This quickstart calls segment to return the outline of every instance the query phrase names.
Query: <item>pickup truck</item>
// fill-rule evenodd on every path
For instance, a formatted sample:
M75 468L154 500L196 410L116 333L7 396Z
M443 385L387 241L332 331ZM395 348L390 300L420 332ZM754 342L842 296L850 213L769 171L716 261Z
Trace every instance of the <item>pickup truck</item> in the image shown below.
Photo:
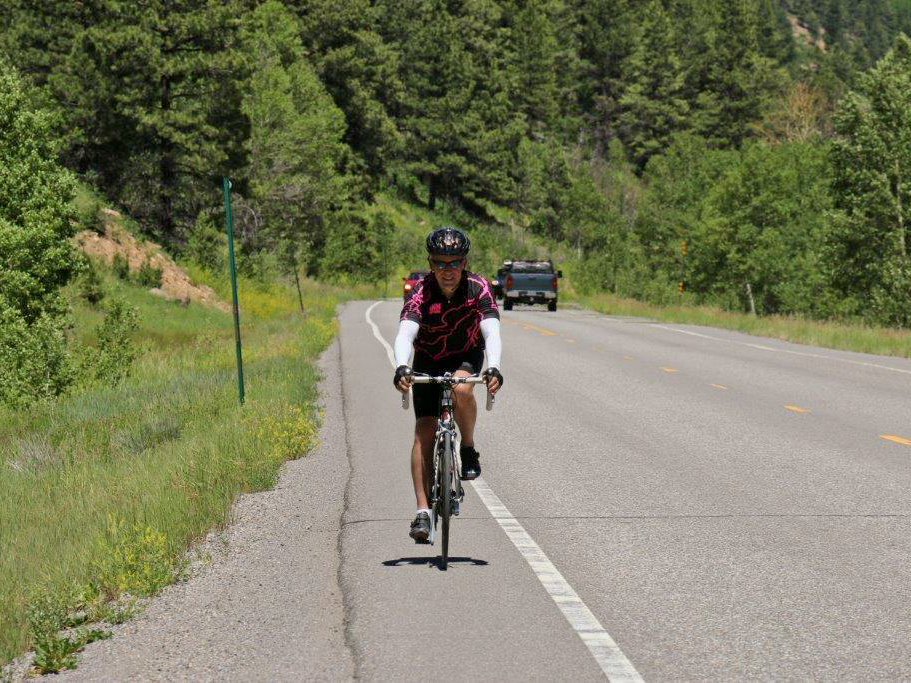
M553 264L549 259L545 261L518 261L504 262L505 273L503 283L503 304L504 310L511 310L514 304L518 303L531 304L546 304L549 311L557 311L558 279L562 277L562 271L554 271Z

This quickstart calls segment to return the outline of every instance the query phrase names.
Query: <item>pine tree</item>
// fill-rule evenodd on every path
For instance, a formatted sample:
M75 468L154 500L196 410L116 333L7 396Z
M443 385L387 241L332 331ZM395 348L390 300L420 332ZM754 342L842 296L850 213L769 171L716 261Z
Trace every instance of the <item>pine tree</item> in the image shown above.
M402 52L402 76L406 93L402 106L401 124L405 137L405 157L408 170L426 185L429 206L434 207L438 198L446 197L458 199L477 209L487 200L505 203L514 196L515 151L524 132L524 122L510 105L508 72L504 62L503 38L498 7L486 0L466 4L451 14L444 0L423 0L406 4L397 16Z
M684 28L691 40L690 49L682 56L690 68L687 79L687 99L693 113L691 118L693 129L715 145L738 147L750 134L752 124L760 119L770 95L778 88L780 77L774 70L770 59L761 54L758 40L759 26L755 3L750 0L736 0L720 4L707 0L694 0Z
M636 19L632 0L594 0L579 5L579 54L582 61L585 75L579 88L580 102L601 153L605 153L612 139L616 138L619 101L624 89L621 66L635 49Z
M911 39L901 34L893 47L870 71L859 78L858 85L841 103L835 119L837 138L834 145L833 156L836 178L834 186L837 207L845 214L843 220L837 222L831 241L834 285L846 295L855 297L858 304L873 302L867 313L880 322L911 327L911 260L909 254L911 219L911 182L907 173L911 166Z
M67 123L83 133L76 142L84 158L81 167L99 173L105 187L160 238L170 242L180 238L181 227L192 222L200 209L197 187L213 188L211 179L226 171L226 163L243 137L243 130L234 129L239 96L235 88L242 76L242 62L235 48L239 10L235 1L224 3L205 0L154 1L113 5L77 36L67 62L48 79L59 100L66 103Z
M508 32L509 55L507 59L507 68L510 72L511 88L510 98L527 123L529 131L533 136L544 137L549 129L555 126L559 115L560 103L556 65L559 44L547 10L549 3L544 0L529 0L525 2L504 2L504 19Z
M666 147L671 136L685 126L688 106L683 97L685 73L675 51L675 42L670 18L658 0L651 0L642 9L642 20L635 35L635 47L621 67L621 79L625 87L619 100L618 129L630 159L641 172L649 158Z
M251 71L241 109L248 119L250 132L246 145L249 161L246 171L252 208L265 220L263 239L279 247L289 267L296 267L296 254L325 242L325 225L330 213L346 205L350 188L343 167L349 151L342 141L345 129L344 117L316 76L306 57L296 17L277 0L269 0L252 12L244 31L243 40Z
M399 51L381 36L379 17L383 11L381 6L367 0L304 0L293 3L301 22L301 37L318 75L338 107L344 112L346 119L345 141L362 161L365 170L377 181L385 175L387 164L399 154L402 142L395 118L403 96L403 88L399 72Z

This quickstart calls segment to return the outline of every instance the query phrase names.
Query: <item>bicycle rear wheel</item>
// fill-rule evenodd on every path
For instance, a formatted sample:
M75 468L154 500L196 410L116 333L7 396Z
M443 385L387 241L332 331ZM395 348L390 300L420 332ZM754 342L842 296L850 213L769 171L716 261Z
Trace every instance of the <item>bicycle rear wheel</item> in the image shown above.
M448 555L452 489L452 468L453 456L452 435L447 432L444 436L444 441L440 461L439 484L439 501L441 529L441 545L440 568L445 571L448 566Z

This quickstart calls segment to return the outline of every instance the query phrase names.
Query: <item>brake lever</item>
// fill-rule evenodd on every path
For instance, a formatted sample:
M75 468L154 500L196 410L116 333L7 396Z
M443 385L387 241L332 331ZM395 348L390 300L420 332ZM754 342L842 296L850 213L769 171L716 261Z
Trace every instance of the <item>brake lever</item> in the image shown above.
M402 394L402 408L407 411L409 407L410 389Z

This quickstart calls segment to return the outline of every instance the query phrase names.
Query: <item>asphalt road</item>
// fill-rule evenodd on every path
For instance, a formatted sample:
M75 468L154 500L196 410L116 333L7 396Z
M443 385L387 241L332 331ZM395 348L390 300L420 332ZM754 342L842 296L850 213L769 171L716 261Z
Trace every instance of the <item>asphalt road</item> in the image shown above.
M608 317L585 312L518 309L503 315L505 385L494 412L480 412L477 440L485 481L560 572L644 679L911 679L911 361L813 348L704 328ZM391 389L389 361L365 321L366 303L355 303L341 313L343 376L353 475L349 487L342 564L359 672L368 678L421 678L442 664L455 667L456 678L599 679L603 671L472 489L453 529L452 554L466 558L444 574L426 561L433 550L411 544L406 535L412 502L406 461L412 418L403 413ZM384 301L370 313L387 343L394 338L399 304Z
M849 679L910 679L911 670L911 361L795 345L712 329L603 316L585 312L519 309L503 314L505 384L493 412L480 411L476 439L484 481L468 489L461 516L453 522L449 571L437 569L435 547L416 545L406 536L414 507L408 463L413 422L391 385L392 370L385 345L393 341L401 302L352 302L340 310L340 339L323 358L325 420L319 452L287 466L277 490L244 498L227 537L227 551L206 574L166 591L143 616L120 628L113 639L90 645L74 678L93 680L345 680L603 680L606 672L614 680Z

